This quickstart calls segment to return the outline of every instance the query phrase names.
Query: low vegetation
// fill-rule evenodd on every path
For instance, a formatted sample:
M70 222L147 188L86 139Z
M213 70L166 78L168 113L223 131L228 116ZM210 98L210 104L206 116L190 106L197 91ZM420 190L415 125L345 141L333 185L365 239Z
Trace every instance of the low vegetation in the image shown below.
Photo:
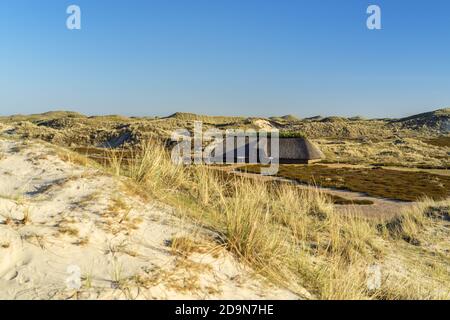
M189 121L201 121L206 123L219 124L240 121L244 120L246 118L240 117L218 116L212 116L200 115L192 113L180 112L178 112L173 114L168 117L169 119L173 119Z
M449 228L442 216L448 216L448 203L438 203L428 200L391 221L381 221L367 220L355 214L338 215L328 198L319 191L302 191L286 184L278 185L257 182L252 179L243 179L217 172L202 166L185 167L174 165L164 147L156 143L149 143L141 146L131 161L123 162L115 156L111 157L108 168L114 174L128 177L137 190L142 189L148 194L177 208L180 215L217 233L216 241L253 268L257 272L303 296L326 299L388 299L411 298L450 298L449 275L438 271L450 263L444 253L441 257L436 250L448 250ZM368 271L372 265L379 265L383 271L382 287L372 288L367 286ZM183 252L192 251L192 241L177 241L172 245L175 250ZM432 274L428 274L429 268L427 261L433 257L435 261ZM442 248L436 249L428 245L437 241L442 244ZM421 256L427 259L417 259L417 250L421 251ZM418 286L421 290L411 290L411 286ZM305 295L304 287L313 295ZM432 231L437 229L441 231L437 234ZM139 196L143 191L135 192ZM418 238L419 242L411 240Z
M290 117L268 119L232 117L212 117L181 113L165 118L129 118L117 116L89 117L73 113L55 112L42 115L4 117L0 119L8 129L8 134L23 139L41 139L73 150L57 147L57 154L63 160L82 165L102 167L125 182L126 193L141 197L145 201L156 199L171 206L183 219L212 231L213 247L224 247L257 272L307 298L336 299L450 299L450 264L449 177L424 172L377 168L371 169L360 167L350 168L335 166L344 163L363 165L378 164L417 168L449 169L448 138L445 132L450 110L443 110L394 121L387 119L373 120L317 117L303 120ZM407 201L421 201L388 219L370 219L358 214L358 206L343 214L335 209L334 204L347 204L350 200L328 195L318 190L306 191L288 184L275 184L242 178L203 166L178 166L173 164L163 144L154 141L155 136L163 143L174 129L185 128L191 130L196 120L204 121L204 129L257 128L273 126L288 134L300 132L315 140L333 166L281 166L280 175L304 183L363 192L369 195ZM201 240L178 236L170 244L171 250L182 257L210 247ZM119 219L118 229L127 224L129 210L113 198L107 214ZM381 286L367 286L374 266L381 269ZM61 231L68 237L78 237L78 230L63 224ZM115 284L121 284L119 268L114 273ZM246 166L246 171L258 173L258 166ZM118 147L106 151L99 147ZM19 223L9 219L6 223ZM90 161L86 155L97 162Z
M379 137L369 137L350 139L320 139L314 141L324 153L327 164L328 163L350 164L357 165L369 165L378 164L391 167L422 168L437 169L450 169L450 158L448 155L448 148L429 144L417 138L401 138L393 136L384 138L381 134Z
M339 196L325 193L326 196L329 197L330 200L333 204L338 205L372 205L374 202L370 200L366 199L349 199Z
M305 166L303 165L280 165L279 176L297 181L302 183L366 193L367 195L405 201L415 201L425 197L428 197L435 200L443 200L450 196L450 176L437 175L419 171L413 172L390 170L379 168L368 169L368 168L344 168L329 167L322 165ZM254 173L260 173L260 166L256 165L249 165L238 169L242 171Z
M303 132L297 131L285 131L287 132L282 131L279 135L280 138L305 138L306 136Z
M450 109L444 109L403 119L386 119L366 120L362 118L315 117L306 119L298 119L293 116L262 118L235 117L198 115L191 113L176 113L166 118L150 117L94 116L89 117L78 113L58 111L35 115L20 115L0 117L0 122L8 126L8 132L23 138L40 139L59 145L72 148L87 147L126 147L135 146L149 138L169 139L174 130L183 128L193 130L194 121L202 121L204 130L216 128L221 130L234 129L248 129L263 130L279 129L281 135L304 135L316 142L325 154L327 161L336 163L365 164L379 163L400 166L441 169L450 168L450 161L448 155L448 120L450 116Z
M425 143L436 146L441 147L445 147L450 148L450 136L442 136L440 137L435 138L431 139L428 139L424 140Z

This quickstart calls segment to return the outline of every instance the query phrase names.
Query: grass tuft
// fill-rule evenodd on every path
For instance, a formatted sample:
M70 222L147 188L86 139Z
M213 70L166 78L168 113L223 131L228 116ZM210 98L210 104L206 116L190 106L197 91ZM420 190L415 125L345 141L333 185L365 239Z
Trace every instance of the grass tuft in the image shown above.
M216 171L204 166L181 166L173 164L167 151L156 142L149 141L133 152L133 160L120 162L117 172L130 178L136 189L150 194L174 207L195 224L215 231L218 243L256 271L275 282L303 295L305 288L314 297L324 299L367 299L408 297L408 292L402 292L398 285L386 280L381 288L369 291L367 270L373 265L386 265L385 259L393 254L398 264L411 257L418 246L402 240L418 238L423 227L443 220L447 215L441 211L430 211L426 208L435 207L435 201L428 200L393 220L383 223L376 222L354 214L337 214L328 196L317 190L307 191L284 184L267 183ZM200 245L191 239L183 238L172 240L171 247L176 253L185 256L198 249ZM421 274L409 274L408 281L421 283ZM436 278L425 285L424 296L428 296ZM399 250L399 240L404 242Z

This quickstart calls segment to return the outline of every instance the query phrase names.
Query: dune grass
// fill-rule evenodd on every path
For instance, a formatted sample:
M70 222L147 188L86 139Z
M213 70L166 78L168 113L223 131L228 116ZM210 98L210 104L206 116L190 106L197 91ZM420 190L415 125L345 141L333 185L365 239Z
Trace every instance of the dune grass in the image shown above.
M411 258L421 243L410 239L425 237L424 243L431 241L424 229L439 226L444 220L428 214L429 207L439 206L431 200L391 221L378 221L368 220L356 214L337 215L328 198L319 191L306 191L287 185L274 185L218 172L204 166L181 166L173 164L168 153L162 146L152 141L142 145L133 156L133 161L122 162L117 152L112 154L108 168L112 173L130 178L139 194L148 194L176 208L179 214L217 233L216 241L257 272L278 284L286 287L303 297L323 299L390 299L426 297L444 298L449 291L448 279L442 273L436 274L425 282L422 281L425 266ZM371 289L367 287L368 276L367 271L373 265L383 266L383 282L380 288ZM392 258L399 265L405 265L406 272L400 272L388 266ZM420 286L421 290L412 295L410 291L411 286ZM435 253L427 247L422 254L431 255ZM408 286L402 287L395 279L408 282ZM447 240L448 229L438 236ZM441 265L449 261L442 258Z
M178 112L173 114L166 118L172 119L176 119L186 121L201 121L207 123L217 124L221 124L239 121L241 121L245 119L244 117L240 117L234 116L236 117L226 116L212 116L200 115L192 113L182 112Z

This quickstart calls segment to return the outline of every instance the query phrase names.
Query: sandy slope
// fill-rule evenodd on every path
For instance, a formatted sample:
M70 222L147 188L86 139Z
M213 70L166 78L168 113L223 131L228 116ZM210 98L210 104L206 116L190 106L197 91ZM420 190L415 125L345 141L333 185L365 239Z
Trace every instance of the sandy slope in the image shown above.
M96 170L78 166L62 161L50 146L37 143L4 140L0 138L0 299L65 299L69 298L100 299L118 298L161 299L189 298L200 299L216 298L221 299L257 299L298 298L290 292L270 286L237 263L228 253L221 249L212 252L194 253L186 259L174 254L167 245L174 237L193 234L193 229L170 214L170 209L157 204L145 203L127 193L121 182ZM78 284L77 272L81 271L82 279L80 292L72 288ZM67 286L68 280L72 287Z

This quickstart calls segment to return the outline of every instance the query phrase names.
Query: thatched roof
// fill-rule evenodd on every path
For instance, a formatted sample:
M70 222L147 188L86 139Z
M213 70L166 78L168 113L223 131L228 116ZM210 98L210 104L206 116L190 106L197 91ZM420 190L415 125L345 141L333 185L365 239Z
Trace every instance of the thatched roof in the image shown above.
M303 160L314 160L323 159L324 155L320 149L314 144L309 140L305 138L279 138L279 151L280 159Z
M279 158L281 163L283 160L296 161L302 161L319 160L324 158L324 155L318 147L309 140L305 138L279 138ZM244 155L247 163L249 159L249 150L257 150L257 144L255 143L249 145L247 137L245 144L238 146L235 139L235 146L234 150L228 150L225 154L225 141L222 146L223 152L219 152L217 148L212 155L215 160L221 159L225 159L227 155L231 159L237 159L238 154L240 155ZM271 142L269 137L268 139L265 154L271 156Z

